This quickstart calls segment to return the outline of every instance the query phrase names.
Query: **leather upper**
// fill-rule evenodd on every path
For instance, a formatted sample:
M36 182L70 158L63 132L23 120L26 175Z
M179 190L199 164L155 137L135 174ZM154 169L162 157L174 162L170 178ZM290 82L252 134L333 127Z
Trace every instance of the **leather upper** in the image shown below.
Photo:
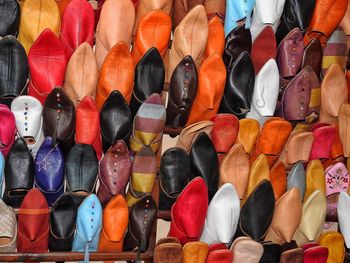
M177 237L182 245L192 241L198 241L202 232L204 226L208 205L208 197L206 184L204 180L200 177L196 177L187 185L177 199L173 206L172 205L171 214L172 218L169 231L168 236L173 237Z
M350 105L348 104L344 104L340 107L339 114L339 135L342 145L344 153L344 156L349 157L350 155L350 142L348 134L349 130L349 125L350 109Z
M58 198L52 208L50 215L50 225L49 248L50 251L72 251L72 244L75 230L75 226L77 215L77 211L78 207L76 203L72 194L67 193Z
M66 156L74 144L75 118L75 108L73 103L70 99L66 94L62 88L57 87L52 90L48 96L45 102L43 110L43 128L45 136L51 136L53 139L53 143L59 143L64 154Z
M184 19L189 12L198 5L204 5L206 1L204 0L173 0L172 21L173 25L173 29L177 29L176 28ZM167 0L166 2L170 2L171 1Z
M49 231L49 208L46 200L43 194L38 189L34 188L28 192L23 200L19 209L18 215L17 244L17 252L23 252L42 253L48 251Z
M280 258L282 253L282 249L281 245L276 243L270 242L264 242L263 245L264 251L262 256L260 260L261 263L278 262L280 261Z
M166 124L174 128L184 127L188 120L191 110L194 101L196 97L198 86L198 76L196 66L191 56L185 56L180 62L175 69L171 77L168 103L167 108L167 115Z
M51 206L64 191L64 157L58 145L54 145L51 137L46 137L39 149L35 159L35 184L42 192L45 196L48 202L48 205Z
M348 208L348 206L350 202L350 198L348 194L349 193L342 191L344 192L340 192L338 201L337 206L337 210L339 226L341 232L344 238L346 247L349 248L350 246L350 229L348 223L347 223L349 219L350 214Z
M350 34L350 6L349 8L350 4L348 1L348 5L346 11L346 12L340 24L340 25L344 31L345 34L348 35Z
M270 181L270 172L268 160L266 155L262 154L260 154L257 158L257 159L252 162L250 166L249 173L249 178L248 183L247 190L245 194L245 198L243 200L244 203L247 199L255 189L263 180L267 180Z
M209 20L213 18L214 16L218 16L222 21L224 21L226 10L226 0L207 0L204 2L204 6L206 10L207 14Z
M247 52L242 52L233 65L231 70L228 74L226 80L226 84L223 96L221 102L219 112L224 113L224 112L233 114L240 119L245 117L250 110L251 104L254 88L254 79L255 81L254 67L249 55Z
M131 113L126 101L122 95L119 91L112 91L112 92L104 103L102 108L100 112L100 120L101 132L103 147L103 151L106 152L112 144L113 145L118 140L123 140L127 141L131 133L131 129L132 121Z
M216 263L220 262L227 263L231 263L233 259L233 252L228 249L220 249L212 251L208 254L207 261L209 263Z
M4 174L5 159L2 153L0 151L0 199L2 199L3 192L3 188Z
M157 10L145 14L141 19L136 31L134 39L133 47L131 53L133 58L134 64L137 64L141 58L152 47L157 49L162 57L164 57L166 52L168 49L168 43L170 39L171 31L171 19L169 15L165 12ZM153 0L152 3L159 2ZM166 2L171 2L173 1L166 0ZM147 2L146 0L141 2Z
M54 0L27 0L23 5L21 12L21 15L18 38L28 54L29 51L32 45L43 31L49 28L57 37L60 30L61 24L61 20L59 8Z
M323 54L323 50L319 39L315 38L312 40L305 46L302 59L302 63L301 68L303 68L307 65L311 66L316 74L316 76L320 76L322 61Z
M296 248L292 249L282 252L280 262L283 263L302 263L303 261L303 254L304 252L302 248Z
M245 51L249 54L251 50L252 42L250 31L243 26L245 25L240 25L235 28L226 36L225 41L225 46L223 56L223 60L225 64L227 70L230 71L236 60L240 55L241 53Z
M93 51L91 46L87 43L83 43L75 48L74 52L70 58L65 73L65 78L63 88L66 93L74 103L76 106L86 96L90 96L94 99L97 89L98 73L96 59Z
M236 1L231 0L227 0L226 2L226 6L225 27L225 35L227 36L231 30L237 27L237 22L245 18L246 19L245 24L245 28L250 28L251 20L251 14L253 10L255 4L255 0L250 0L246 1L242 0Z
M96 97L96 104L99 110L101 110L103 104L106 100L113 90L118 90L123 96L129 105L131 99L134 81L134 68L133 61L131 55L129 51L129 47L123 42L117 42L109 51L102 65L100 72ZM97 53L95 58L98 58Z
M17 1L15 0L5 0L0 3L0 8L2 15L2 19L0 23L0 36L2 36L11 35L16 36L18 32L20 16L20 7Z
M199 70L198 77L198 87L195 98L192 105L189 117L187 121L187 125L204 120L208 120L215 116L218 111L223 93L225 88L226 75L226 71L225 66L221 57L218 53L213 53L204 61Z
M101 159L102 155L102 144L101 137L100 118L100 114L98 110L92 97L86 95L82 100L76 107L76 119L75 142L77 143L84 144L88 144L92 145L96 153L99 160Z
M208 38L206 47L204 55L203 62L208 57L214 53L218 53L221 57L223 54L225 45L225 41L224 28L222 22L222 20L216 14L215 16L208 20ZM206 11L208 12L207 8Z
M318 159L310 161L307 167L305 177L306 175L306 191L303 198L307 199L315 190L319 190L323 193L325 194L326 192L326 183L324 179L324 169L320 160Z
M13 100L11 106L11 110L15 116L16 124L17 131L21 137L25 139L27 145L34 158L40 146L44 139L43 128L43 121L42 114L43 108L39 100L33 97L23 95L25 96L20 96Z
M237 141L238 142L242 144L247 154L250 154L253 149L254 146L257 138L259 134L260 128L259 122L254 119L244 118L246 119L240 119L239 121L240 125Z
M159 52L157 48L152 47L147 50L143 56L138 62L135 68L134 87L130 104L131 112L135 115L142 103L150 96L154 93L162 93L165 76L165 67L163 61Z
M313 14L316 2L316 0L310 0L306 1L300 0L286 0L284 6L283 12L281 18L280 23L277 30L276 35L277 42L280 43L285 36L292 30L295 28L299 28L304 33L305 33Z
M49 29L45 29L33 44L28 55L28 60L30 75L30 80L28 88L28 95L35 97L44 105L46 98L55 86L62 86L64 80L67 61L62 44L53 32Z
M187 56L191 56L197 68L200 66L205 50L207 44L208 34L208 24L205 9L202 5L198 5L193 8L190 11L176 28L174 34L172 45L169 54L169 66L167 74L167 80L169 81L172 76L175 69L183 58Z
M270 181L274 190L275 200L277 200L286 192L287 186L287 178L286 169L285 165L281 162L277 161L270 171Z
M33 158L27 146L22 138L18 138L12 146L5 163L5 189L3 199L6 204L15 207L19 207L23 199L28 191L33 188L34 182L34 175L35 171Z
M94 150L91 145L83 144L76 144L70 151L66 161L65 170L65 174L67 182L67 187L70 192L79 192L92 193L94 189L97 180L98 168L98 162L96 154Z
M156 244L156 246L154 252L154 261L155 263L168 262L180 263L182 262L182 258L183 250L181 245L177 239L178 238L174 238L164 237L166 238L161 238Z
M93 10L91 4L86 1L82 0L71 0L66 7L62 18L62 24L61 29L60 40L64 48L65 53L68 61L74 52L82 43L86 42L92 47L94 43L94 34L95 18Z
M236 238L231 247L232 252L233 250L234 257L232 262L235 263L239 263L243 261L249 263L258 263L263 255L264 249L262 244L255 241L247 237L238 237L240 238Z
M103 4L101 12L100 17L96 30L96 45L95 52L98 68L100 70L109 50L119 41L123 41L129 50L132 39L132 31L134 26L135 18L135 9L132 2L129 0L113 0L111 1L107 1ZM115 26L111 27L111 23L115 24Z
M0 125L0 150L4 157L6 158L6 157L15 141L16 127L15 121L15 117L14 115L6 105L0 104L0 115L2 120L3 120Z
M183 247L182 263L198 262L202 263L206 262L207 257L209 252L208 250L208 246L205 242L199 241L194 241L186 243Z
M0 223L0 230L2 234L2 237L5 239L0 246L0 251L1 253L10 252L16 252L17 230L17 224L16 215L12 207L6 205L3 200L0 199L0 215L2 219Z
M222 243L227 244L231 243L238 224L240 208L240 200L238 195L234 187L231 183L226 183L220 187L220 188L216 193L210 203L208 209L205 224L200 239L208 244Z
M295 188L297 188L299 191L300 195L300 199L303 200L304 198L304 194L306 189L306 185L305 170L302 162L296 162L298 163L294 164L291 170L288 175L287 180L287 189L289 190Z
M311 131L312 131L314 135L314 139L309 159L311 160L325 158L325 159L329 158L331 148L335 139L336 133L336 129L333 127L323 123L319 123L319 124L312 127Z
M344 243L344 239L341 233L339 233L335 231L330 231L325 233L324 234L323 232L318 241L319 245L328 248L328 256L327 261L332 262L339 262L344 261L345 252Z
M322 263L326 263L328 260L328 256L329 252L327 247L315 245L317 246L313 247L312 247L304 251L303 262L307 263L311 263L316 261Z
M0 103L4 103L10 106L13 99L23 93L24 95L27 92L25 87L27 82L28 72L28 65L27 56L23 47L13 36L6 36L0 40L0 66L2 69L0 72Z
M125 195L125 189L130 177L131 173L131 162L128 149L124 141L120 140L115 143L105 154L101 160L99 164L98 173L100 184L97 194L100 200L103 208L111 198L118 194Z

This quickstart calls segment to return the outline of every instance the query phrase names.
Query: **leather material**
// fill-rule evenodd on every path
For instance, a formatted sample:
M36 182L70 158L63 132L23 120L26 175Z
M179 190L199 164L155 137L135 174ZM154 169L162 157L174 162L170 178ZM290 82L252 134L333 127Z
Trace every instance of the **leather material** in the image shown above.
M149 240L153 226L157 213L157 208L156 204L151 195L146 194L130 208L129 217L129 222L128 231L125 238L124 249L127 251L132 250L136 250L139 252L143 252L147 250L149 244Z
M200 65L207 44L208 34L208 24L205 9L202 5L197 5L188 12L188 13L178 26L176 27L171 48L169 52L169 66L167 74L167 81L169 81L172 76L175 69L182 59L188 55L192 57L198 69ZM175 11L176 1L175 0L174 9L174 13Z
M254 89L254 79L255 81L254 67L249 55L247 52L242 52L235 62L227 76L225 90L221 102L219 112L226 113L224 112L233 114L240 119L246 117L247 112L249 112L251 105L252 98Z
M292 188L286 192L283 196L278 199L275 205L274 215L269 229L265 238L265 240L274 242L278 243L287 242L291 242L294 234L300 223L302 215L302 200L300 196L300 192L298 188Z
M206 263L220 263L218 262L226 263L231 263L233 259L233 253L228 249L219 249L221 250L217 250L211 251L208 255Z
M132 31L134 26L135 20L135 9L132 2L129 0L113 0L107 2L103 4L99 20L96 31L96 45L95 52L98 68L100 70L109 50L119 42L121 41L124 42L128 50L132 40ZM116 25L111 28L110 25L112 22Z
M214 0L207 0L204 2L204 6L206 10L208 18L208 20L212 19L214 16L218 16L222 21L224 21L226 9L226 0L218 0L220 1Z
M209 205L207 213L204 227L201 235L200 240L205 242L209 245L213 244L218 243L230 244L236 231L238 223L240 211L240 200L237 192L234 187L231 183L226 183L220 187L214 196Z
M89 44L92 47L94 43L94 32L95 18L92 6L89 2L82 0L71 0L67 5L64 11L62 18L61 32L60 36L60 40L64 48L65 53L68 60L79 46L85 42Z
M193 143L196 139L200 133L204 132L208 134L208 136L211 136L211 132L213 128L214 125L212 121L204 121L196 123L195 123L184 128L181 132L179 136L175 146L183 148L185 151L189 152Z
M246 201L246 200L259 184L264 180L270 180L270 171L267 156L263 154L262 154L257 157L257 159L250 165L248 185L244 201Z
M70 59L67 65L63 87L64 90L68 96L74 103L76 106L86 96L90 96L93 98L95 98L97 86L98 75L96 59L93 51L91 47L88 43L83 43L76 48Z
M56 3L60 11L60 15L62 19L65 10L67 6L72 0L55 0Z
M169 231L168 236L173 237L177 237L182 245L192 241L198 241L202 232L204 226L208 205L208 199L207 188L204 180L200 177L196 177L186 186L182 192L178 197L171 210L171 216L172 218Z
M345 158L350 156L350 141L348 135L348 129L350 122L349 123L350 111L350 105L348 104L344 104L340 107L338 120L339 126L339 135L343 148Z
M6 205L3 200L0 199L0 215L2 219L0 223L0 230L2 234L2 236L0 239L1 244L0 247L0 251L1 253L12 252L16 252L17 230L17 224L16 215L12 207Z
M235 143L230 149L222 160L220 164L220 172L219 185L222 185L226 183L230 183L236 188L239 199L243 199L248 186L249 176L249 158L244 149L243 145L239 143Z
M159 210L169 210L187 184L190 176L190 160L188 155L186 151L179 147L172 147L165 151L162 155L160 163L159 174L159 183L160 187L159 200Z
M235 142L237 138L239 129L239 121L234 115L228 114L217 114L210 119L213 121L214 125L211 135L211 139L218 155L219 161L223 158L225 154L229 151Z
M332 146L330 154L330 158L333 160L338 158L344 156L343 147L340 139L339 132L339 125L337 124L334 126L336 130L336 134L334 142Z
M249 29L250 28L251 20L251 14L253 10L255 2L255 0L251 0L245 1L242 0L238 1L227 0L226 3L226 8L225 25L224 23L225 29L225 35L227 36L229 32L233 29L237 27L239 21L243 19L245 19L245 28Z
M235 239L231 247L232 253L233 251L234 257L232 263L239 263L243 261L249 263L259 263L264 251L263 245L247 237L240 237L236 239Z
M161 141L166 120L166 111L164 106L162 97L158 94L154 93L143 103L136 114L134 118L132 135L130 139L130 150L133 152L137 152L143 147L148 145L151 149L156 154L160 146Z
M13 145L6 159L5 166L5 189L3 199L6 204L16 208L20 206L27 192L33 187L34 181L34 175L35 171L33 158L30 152L23 139L18 138Z
M101 137L100 118L100 114L98 110L92 97L86 95L82 100L76 107L76 121L75 138L75 142L79 144L88 144L92 145L96 153L99 161L102 156L102 142Z
M215 16L209 19L208 22L208 38L203 60L203 61L211 55L215 53L217 53L222 57L224 51L225 43L224 27L223 26L222 21L219 16L215 15ZM208 12L207 8L206 11Z
M72 245L75 229L75 225L77 217L77 211L78 207L76 203L72 194L67 193L58 198L52 208L50 215L50 224L49 247L49 251L72 251Z
M350 6L349 8L350 4L348 1L348 5L346 11L346 12L340 24L340 25L344 31L344 33L348 36L350 33Z
M97 195L99 198L103 207L116 195L125 195L125 189L130 177L131 171L131 162L128 149L124 141L120 140L115 143L105 154L101 160L99 164L98 173L100 183Z
M215 244L209 245L208 250L209 253L214 251L217 250L227 249L227 246L225 244L221 243L217 243Z
M320 190L316 190L303 202L303 208L301 221L298 228L293 237L296 241L299 247L305 244L305 243L317 240L323 230L323 226L325 222L326 214L326 200L324 195Z
M303 256L304 252L302 248L295 248L293 249L292 249L285 251L281 254L280 263L303 263Z
M239 122L239 131L237 139L237 142L242 144L247 154L250 154L253 149L254 146L257 138L259 134L260 128L259 122L254 119L244 118L246 119L240 119Z
M319 190L323 193L326 194L326 189L324 173L324 169L320 160L316 159L309 162L307 167L306 170L306 190L303 198L307 199L315 190Z
M28 95L35 97L43 104L51 91L57 86L62 86L64 80L67 61L62 44L53 32L46 28L38 37L34 43L28 55L28 60L30 75L30 81L28 85Z
M208 120L214 117L218 111L223 93L225 88L226 74L226 69L221 57L218 53L214 53L205 60L201 66L199 70L198 77L198 87L195 98L193 102L187 122L187 125L204 120Z
M163 263L168 262L181 263L182 261L182 255L183 251L182 247L179 242L176 238L172 238L164 237L166 238L161 238L157 243L154 252L154 262L157 263Z
M246 51L249 54L251 50L252 45L252 41L251 36L249 29L246 29L244 25L240 25L235 28L226 36L225 41L225 46L223 56L223 60L228 71L230 71L236 60L242 52Z
M324 263L328 262L328 257L329 251L328 253L328 248L321 246L317 246L308 249L304 251L303 262L306 263L313 263L315 262L320 263Z
M240 216L239 228L242 233L248 236L257 241L262 240L265 236L272 220L275 206L275 202L274 195L271 183L266 180L262 180L250 195L244 204L241 209Z
M309 24L315 7L316 0L310 0L306 1L298 0L286 0L285 3L283 12L281 18L276 34L277 42L280 43L285 36L292 30L295 28L299 28L304 34Z
M2 1L0 5L0 9L2 14L2 20L0 24L0 36L4 36L11 35L16 36L18 32L20 16L20 6L18 2L14 0L4 0L6 1Z
M134 67L131 55L129 51L129 47L123 42L117 42L109 51L100 69L100 72L96 97L96 105L100 111L104 103L113 90L118 90L123 96L129 105L132 94L134 78ZM98 58L97 53L96 56Z
M23 5L21 10L21 14L18 39L21 43L28 54L30 49L33 44L37 39L41 33L47 29L51 30L57 37L60 30L61 24L61 20L59 8L54 0L26 0Z
M194 8L198 5L204 5L206 1L204 0L190 0L192 1L184 0L173 0L172 20L173 28L175 30L185 18L188 13Z
M275 200L278 200L287 190L287 178L286 169L283 163L279 161L278 160L272 168L271 167L270 176L270 181L274 190Z
M276 59L277 50L277 46L276 41L273 30L271 26L266 26L258 35L252 44L251 55L251 57L254 67L255 74L258 74L262 67L271 59Z
M4 176L5 178L4 171L5 163L5 159L2 153L0 151L0 199L2 199L3 192Z
M326 74L322 82L321 87L321 100L320 121L332 124L336 122L338 115L340 107L343 103L347 103L348 99L348 90L346 78L344 73L339 64L332 64L328 69Z
M276 60L278 64L281 77L286 78L295 76L299 70L302 63L302 59L304 50L303 36L301 31L299 28L295 28L289 32L287 36L282 40L278 47L277 51Z
M286 0L276 0L268 1L256 0L252 22L250 30L252 35L253 41L262 29L263 30L264 26L268 25L272 27L273 31L276 32L281 17L283 12Z
M289 190L295 188L296 188L299 190L300 198L302 201L304 199L304 195L306 188L305 170L302 162L296 162L298 163L294 164L291 170L288 175L287 180L287 189Z
M278 98L279 89L280 85L279 72L275 59L270 59L264 65L256 76L255 81L251 109L247 114L247 118L256 119L261 125L265 122L266 117L273 116L275 111Z
M168 44L170 39L171 31L171 19L168 13L158 10L147 13L141 18L140 22L137 27L135 34L133 46L131 53L133 58L134 64L137 64L150 48L156 48L159 52L163 59L168 49ZM145 3L146 2L156 3L156 1L145 1L141 1L143 7ZM163 2L173 2L168 0L167 0ZM142 7L138 7L138 9L142 8ZM138 18L139 13L137 13Z
M282 248L280 244L269 242L265 242L267 243L263 243L264 251L264 252L260 260L260 263L279 263L282 252Z
M347 1L331 0L326 1L316 1L316 2L313 14L305 36L304 41L306 44L315 37L319 38L322 45L326 44L327 39L328 39L339 24L345 14L347 6Z
M218 188L219 174L219 167L218 160L214 146L208 135L202 131L193 143L191 148L190 155L191 170L190 179L192 179L198 176L202 177L206 183L208 190L209 202L213 197Z
M98 198L95 194L91 194L86 197L79 207L77 213L76 230L74 236L73 242L72 251L81 252L85 252L85 258L88 257L88 252L97 251L99 242L102 225L102 208Z
M281 101L281 107L280 111L284 119L291 121L300 121L305 120L309 110L309 105L311 96L312 82L312 77L309 76L314 74L313 70L310 66L306 66L290 81L283 93Z
M269 167L272 167L274 163L278 158L279 155L283 149L283 147L287 140L292 130L292 127L290 123L280 118L275 117L271 117L266 121L261 129L255 145L255 148L251 156L250 161L251 163L256 159L258 155L262 153L267 155L269 163Z
M15 117L16 121L16 125L17 131L22 138L24 138L27 145L34 158L38 150L44 139L43 128L43 121L42 114L43 108L39 100L33 97L29 96L20 96L13 100L11 106L11 110Z
M137 152L133 160L131 173L130 182L126 198L128 206L132 206L138 200L143 196L147 194L151 194L154 186L157 173L157 160L155 155L151 148L147 147L143 147L140 151Z
M0 114L1 118L3 121L0 125L0 150L4 157L6 158L6 157L15 141L16 130L15 117L14 115L6 105L0 104Z
M102 229L100 237L98 251L107 252L122 252L123 246L124 236L127 230L128 224L129 213L125 198L121 195L117 195L111 199L106 206L103 211L103 218Z
M348 206L350 202L350 198L347 192L340 192L338 201L337 205L337 209L339 228L341 233L343 237L345 242L346 248L350 248L350 229L348 223L349 218L350 214L349 212Z
M17 244L17 251L20 252L43 253L48 251L49 233L49 210L47 202L43 194L38 189L34 188L27 193L19 209L18 215Z
M200 263L205 263L209 252L208 250L208 246L205 242L197 241L187 242L183 247L183 251L182 262L185 263L197 262Z
M46 137L44 141L40 147L37 154L35 158L35 184L40 190L44 195L47 200L49 206L51 207L53 204L64 191L64 157L58 145L54 143L51 137Z
M167 108L167 117L166 124L174 128L184 127L189 120L189 116L191 111L192 106L195 100L198 88L198 76L196 66L191 56L185 56L180 62L175 69L173 73L170 81L169 96Z
M334 221L338 221L337 216L337 205L339 194L342 190L343 191L347 192L349 185L349 174L347 168L342 162L338 162L333 165L328 166L324 173L325 174L326 188L327 212L327 220Z
M154 93L162 93L165 76L165 69L163 61L159 52L157 48L152 47L147 50L143 56L138 62L135 68L135 76L134 87L130 104L131 112L135 115L142 103Z
M103 147L103 151L106 152L112 144L113 146L117 140L122 140L127 141L131 133L132 118L131 113L126 101L122 95L119 91L112 91L112 92L104 103L104 104L100 112L100 120L101 132Z
M149 17L151 13L157 10L158 10L165 14L170 15L172 11L173 7L173 0L164 0L160 1L154 0L141 0L137 6L136 11L136 16L134 28L134 32L133 32L135 35L135 32L142 23L143 20L144 22L144 17L148 16ZM169 24L170 26L170 30L169 33L171 30L171 19Z
M322 63L323 51L322 46L319 39L315 38L312 40L305 46L302 58L302 62L301 67L302 68L306 67L308 65L312 67L317 76L320 76L321 69Z
M329 158L331 148L335 139L336 133L336 129L333 127L323 123L324 124L320 123L319 124L312 127L311 131L312 131L314 135L314 139L309 159L310 160L325 158L325 159Z
M330 232L323 233L320 237L318 241L320 246L323 246L328 248L328 255L327 262L335 263L338 262L344 262L345 253L344 240L343 236L339 233L334 231L330 231Z
M0 64L2 68L0 75L0 103L4 103L10 107L11 103L13 99L21 94L26 94L27 92L26 86L28 74L28 65L27 56L23 47L13 36L6 36L0 40ZM6 15L3 15L3 19L5 19ZM12 2L11 0L6 2ZM1 9L1 3L0 5L0 11ZM1 28L1 22L0 25Z
M65 174L67 182L67 188L71 192L78 192L76 193L84 192L88 194L92 193L94 189L97 180L98 166L98 162L96 154L91 145L81 144L76 144L70 151L66 161L65 170Z
M73 103L70 99L66 94L62 88L57 87L52 90L48 96L45 102L43 110L43 128L45 136L51 136L53 139L53 143L59 143L60 147L62 151L65 156L67 155L74 144L75 118L75 108Z

